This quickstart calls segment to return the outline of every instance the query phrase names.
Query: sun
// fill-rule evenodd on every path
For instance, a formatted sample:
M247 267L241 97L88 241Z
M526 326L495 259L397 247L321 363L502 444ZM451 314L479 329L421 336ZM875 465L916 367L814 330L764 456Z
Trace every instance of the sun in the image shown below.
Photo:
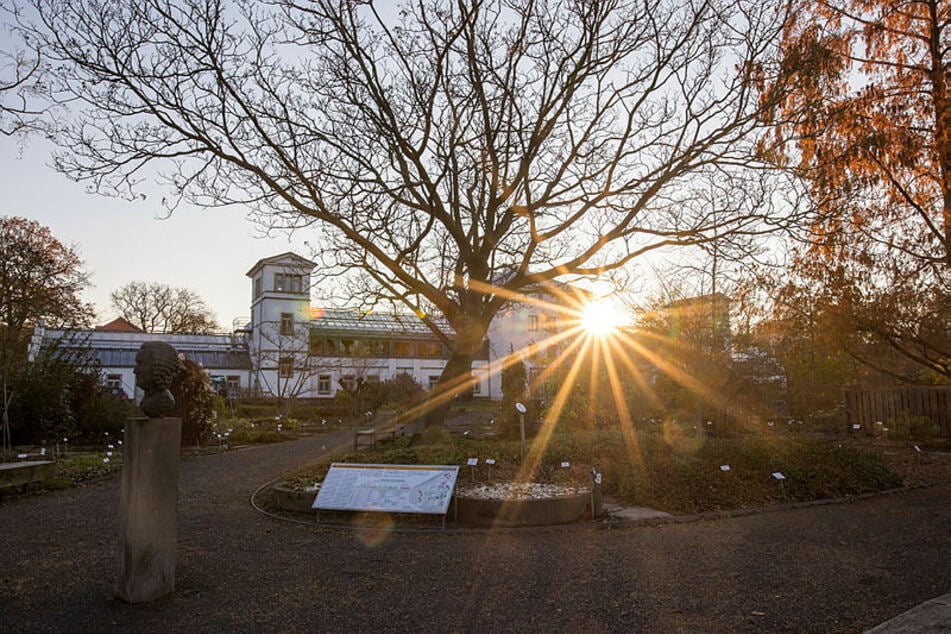
M621 312L609 302L601 300L590 303L583 308L581 318L581 327L589 336L604 337L612 335L625 321Z

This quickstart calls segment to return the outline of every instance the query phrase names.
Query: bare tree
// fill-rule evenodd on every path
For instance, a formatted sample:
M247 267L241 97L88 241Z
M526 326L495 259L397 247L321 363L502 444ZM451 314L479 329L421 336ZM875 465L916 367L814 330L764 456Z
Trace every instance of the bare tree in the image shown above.
M6 43L0 51L0 135L12 136L22 131L38 118L42 111L28 98L34 90L32 83L39 75L38 71L41 63L41 57L38 50L29 48L24 42L15 42L13 38L4 37ZM0 19L12 13L12 8L7 6L7 2L0 2ZM9 37L9 28L0 20L0 33Z
M173 288L168 285L154 282L148 283L134 281L111 293L110 297L111 303L121 316L137 327L147 332L156 333L210 334L221 330L214 315L206 305L203 299L194 292L184 288Z
M257 325L249 349L249 353L254 386L259 390L266 391L275 399L280 414L287 416L298 398L312 391L315 377L330 369L324 360L310 354L310 329L305 323L295 322L289 325L281 321L265 321Z
M129 5L77 0L34 0L40 21L25 27L54 61L53 97L76 106L74 124L60 131L58 169L106 194L133 195L154 162L166 167L170 208L185 200L205 206L244 204L265 226L315 230L324 280L346 280L348 295L368 304L395 300L422 314L429 305L456 330L451 353L426 422L440 422L451 397L468 386L471 361L498 309L533 285L556 278L595 276L621 267L656 249L766 231L782 220L746 170L760 166L755 140L768 104L755 86L782 84L773 74L773 48L785 20L780 3L760 0L625 2L478 0L419 0L389 11L372 1L327 0L232 4L208 0L145 0ZM710 182L735 184L731 209L713 215L697 196Z

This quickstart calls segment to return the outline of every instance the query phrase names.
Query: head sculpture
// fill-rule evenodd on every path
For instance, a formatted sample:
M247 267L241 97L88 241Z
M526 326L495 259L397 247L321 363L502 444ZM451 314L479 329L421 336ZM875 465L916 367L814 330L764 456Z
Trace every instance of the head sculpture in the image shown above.
M134 371L136 378L136 385L142 388L145 393L140 404L142 410L149 418L157 418L162 417L169 413L175 406L175 400L169 389L174 377L179 370L179 363L178 354L172 345L164 342L147 342L142 344L136 356L136 363Z

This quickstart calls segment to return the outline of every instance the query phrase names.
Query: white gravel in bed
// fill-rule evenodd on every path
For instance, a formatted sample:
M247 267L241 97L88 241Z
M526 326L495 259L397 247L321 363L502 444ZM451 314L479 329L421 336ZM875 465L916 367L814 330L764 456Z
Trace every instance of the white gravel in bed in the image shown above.
M558 497L588 492L588 489L580 486L544 483L507 483L488 483L476 484L466 483L457 485L457 493L464 497L480 499L542 499Z

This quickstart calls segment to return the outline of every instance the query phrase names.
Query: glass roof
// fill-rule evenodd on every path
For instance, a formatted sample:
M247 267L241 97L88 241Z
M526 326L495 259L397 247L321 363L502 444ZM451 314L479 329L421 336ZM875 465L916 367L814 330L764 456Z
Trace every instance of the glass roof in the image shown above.
M404 314L386 314L380 313L316 309L312 309L310 317L310 326L316 330L332 332L342 332L366 335L393 336L435 336L431 329L423 319L414 315ZM452 329L443 319L431 319L441 332L451 337L455 334Z

